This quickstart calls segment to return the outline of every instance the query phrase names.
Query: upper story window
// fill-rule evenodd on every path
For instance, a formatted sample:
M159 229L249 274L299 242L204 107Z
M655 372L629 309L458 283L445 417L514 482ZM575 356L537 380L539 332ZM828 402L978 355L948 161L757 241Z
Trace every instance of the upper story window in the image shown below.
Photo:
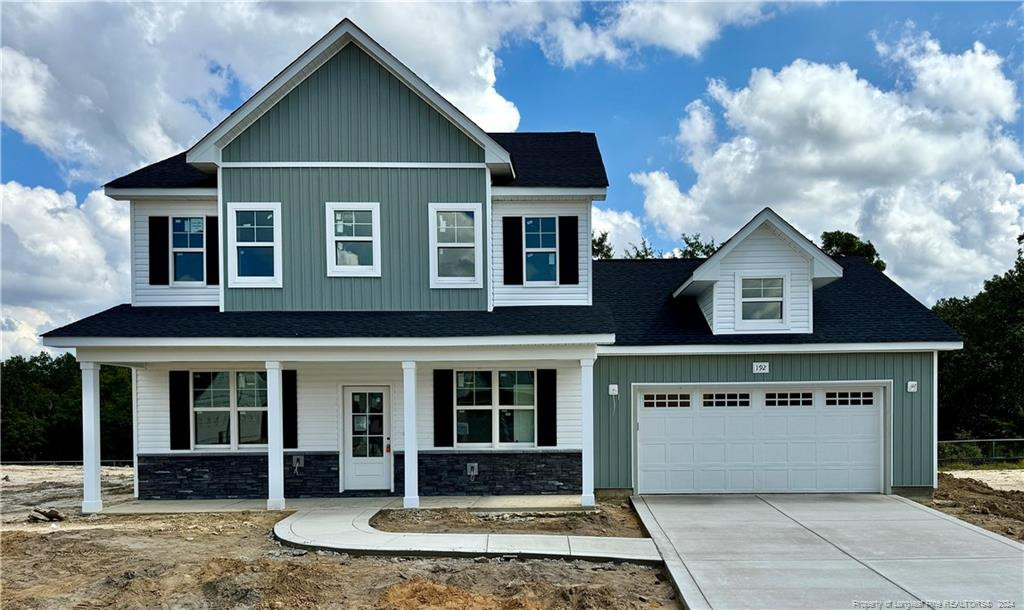
M203 283L205 263L204 252L204 239L205 217L171 217L171 232L172 282L176 284L183 283Z
M230 287L282 287L281 203L228 203L229 237L228 262L230 283Z
M778 277L741 278L741 310L742 320L760 322L769 321L781 322L784 318L784 278Z
M380 218L379 203L349 203L327 202L326 207L327 249L327 275L332 277L347 276L381 276L380 249Z
M473 371L459 371L455 372L456 444L466 446L485 446L534 444L536 437L536 393L535 370L477 370Z
M524 217L524 260L525 282L530 283L544 283L557 284L558 280L557 247L557 217Z
M428 205L429 225L431 288L482 288L482 217L480 204L452 204L432 203Z

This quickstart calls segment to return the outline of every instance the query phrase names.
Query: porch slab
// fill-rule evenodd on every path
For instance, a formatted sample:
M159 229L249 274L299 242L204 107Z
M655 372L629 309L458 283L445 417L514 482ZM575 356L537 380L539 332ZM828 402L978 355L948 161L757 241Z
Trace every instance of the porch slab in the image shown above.
M420 498L420 509L461 508L476 511L553 511L570 510L583 511L592 509L581 506L580 495L568 495L477 496L433 496ZM266 510L266 499L189 499L185 500L133 500L108 506L102 511L107 514L146 514L252 511ZM286 498L285 510L305 510L362 508L379 510L385 508L402 509L402 498L397 496L373 497L319 498Z

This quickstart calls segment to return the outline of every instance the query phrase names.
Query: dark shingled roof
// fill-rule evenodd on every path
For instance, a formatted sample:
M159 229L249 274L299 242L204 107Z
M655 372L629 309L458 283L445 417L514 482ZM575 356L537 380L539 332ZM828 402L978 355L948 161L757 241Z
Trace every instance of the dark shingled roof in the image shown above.
M186 153L183 152L153 164L149 165L109 182L105 186L111 188L216 188L217 184L216 174L208 174L186 163L185 158Z
M606 188L608 181L595 134L579 132L524 132L520 133L495 133L489 134L510 153L516 177L497 177L494 183L499 186L543 187ZM215 188L217 183L216 175L205 173L186 163L184 151L172 157L144 167L104 185L110 188Z
M135 307L123 304L44 334L48 337L412 337L616 334L616 346L663 345L866 343L961 341L956 333L919 302L862 258L838 258L845 276L814 292L814 334L712 334L693 297L672 298L671 293L690 276L703 259L670 259L597 261L594 265L594 306L552 306L498 307L492 311L306 311L220 312L214 307Z
M704 260L698 259L623 260L597 261L594 265L594 302L608 305L616 326L616 345L741 344L866 343L880 342L961 341L960 337L932 312L861 257L835 257L845 271L842 278L814 291L813 334L755 334L713 335L694 298L672 298L672 294Z
M332 338L343 337L445 337L609 334L613 332L613 323L606 306L535 306L495 308L493 312L481 311L299 311L222 312L215 307L163 306L139 307L123 304L46 333L43 337L156 337L165 338L188 337Z
M600 150L594 133L584 132L512 132L508 133L488 133L491 137L510 153L515 177L495 177L495 186L526 187L553 187L604 188L609 185Z

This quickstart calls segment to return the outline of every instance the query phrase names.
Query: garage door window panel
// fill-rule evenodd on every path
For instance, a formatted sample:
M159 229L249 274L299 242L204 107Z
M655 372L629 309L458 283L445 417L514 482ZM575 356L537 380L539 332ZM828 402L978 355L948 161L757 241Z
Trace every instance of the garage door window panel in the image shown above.
M813 392L767 392L765 395L765 407L809 407L813 406Z
M701 407L751 407L750 397L750 393L746 392L723 392L719 393L703 393Z
M645 393L643 396L643 404L644 408L690 408L690 395L685 393Z
M874 406L874 392L870 391L854 391L827 391L825 395L825 402L826 406Z

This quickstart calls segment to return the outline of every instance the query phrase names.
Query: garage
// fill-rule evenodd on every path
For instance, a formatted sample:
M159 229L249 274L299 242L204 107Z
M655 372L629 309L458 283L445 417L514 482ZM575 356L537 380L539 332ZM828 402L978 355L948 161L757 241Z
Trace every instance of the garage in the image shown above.
M883 492L885 488L885 388L862 385L786 385L714 386L660 384L635 388L634 401L637 422L635 479L638 493L861 492Z

